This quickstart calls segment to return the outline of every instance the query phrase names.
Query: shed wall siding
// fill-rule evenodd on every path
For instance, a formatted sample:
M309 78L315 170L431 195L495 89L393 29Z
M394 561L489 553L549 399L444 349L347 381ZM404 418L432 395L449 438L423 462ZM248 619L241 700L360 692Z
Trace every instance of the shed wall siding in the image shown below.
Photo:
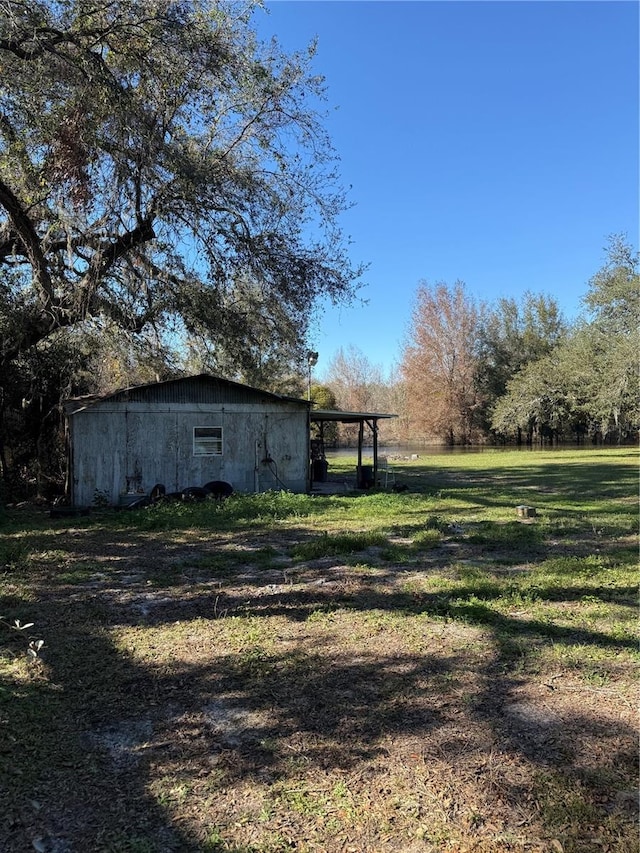
M94 404L71 414L73 502L77 505L90 505L98 493L116 505L123 494L135 492L147 495L156 483L163 483L168 491L178 491L189 486L200 486L211 480L226 480L239 492L263 491L274 488L285 488L295 492L304 492L307 487L308 455L308 435L307 412L298 405L284 402L258 405L176 404L141 402L109 402ZM223 429L223 454L219 456L193 456L193 428L220 425Z

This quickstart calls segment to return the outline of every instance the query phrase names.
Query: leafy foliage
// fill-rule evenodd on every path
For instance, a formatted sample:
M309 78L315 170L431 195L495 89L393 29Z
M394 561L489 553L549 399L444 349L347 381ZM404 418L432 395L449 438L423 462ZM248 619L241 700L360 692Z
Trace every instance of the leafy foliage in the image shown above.
M47 340L26 350L4 368L0 390L0 467L8 494L15 496L51 496L51 492L58 490L63 479L65 463L62 436L63 427L60 401L75 384L76 389L87 390L82 381L83 353L73 339L53 333Z
M310 388L310 395L314 408L325 410L336 410L338 406L337 400L332 388L326 385L312 385ZM322 431L317 424L311 424L312 438L319 439L322 434L323 444L328 447L336 446L338 439L338 423L328 422L322 425Z
M485 426L489 426L491 409L506 392L508 383L520 371L548 355L552 350L566 339L568 330L555 298L527 291L519 302L512 298L501 298L484 313L480 328L480 351L477 383L482 397Z
M589 284L589 289L585 302L596 323L610 332L632 334L637 331L640 323L640 290L639 257L630 244L623 235L617 234L609 238L605 263L600 271L595 274Z
M178 318L188 332L224 341L242 363L249 360L251 330L268 328L273 338L290 338L295 319L298 341L305 331L309 310L320 293L336 300L349 295L356 274L347 260L335 219L346 204L333 167L333 153L314 104L323 97L322 81L308 71L314 46L304 55L285 56L275 43L260 45L249 23L254 5L122 0L99 7L85 1L19 3L8 3L0 30L5 95L0 123L0 205L4 213L0 234L0 259L19 274L22 289L12 291L26 319L4 343L5 360L59 328L68 328L92 317L107 317L124 328L137 331ZM239 280L251 281L252 295L239 288Z
M640 278L638 272L638 257L620 236L610 238L606 264L592 279L585 302L591 311L591 319L578 327L545 356L527 365L507 383L505 395L498 400L493 413L493 428L509 435L517 429L524 429L530 438L567 435L571 430L603 438L613 434L621 438L634 434L640 423L640 409L638 404L640 335Z

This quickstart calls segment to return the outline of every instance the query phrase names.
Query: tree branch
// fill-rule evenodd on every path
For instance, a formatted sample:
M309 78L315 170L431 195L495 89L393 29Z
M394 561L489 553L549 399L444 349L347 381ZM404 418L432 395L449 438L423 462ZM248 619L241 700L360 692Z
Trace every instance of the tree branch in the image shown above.
M62 43L70 41L68 35L51 28L39 28L27 35L10 39L0 39L0 49L14 54L17 58L25 60L35 59L40 55ZM24 47L25 43L31 43L31 47Z
M120 235L114 240L107 240L95 251L87 271L79 285L80 304L84 305L84 311L87 312L100 284L115 264L121 259L130 253L134 248L155 238L152 216L150 215L140 221L136 227Z
M0 179L0 204L6 211L15 229L17 237L22 245L31 265L33 273L33 279L46 310L51 311L54 300L53 287L49 273L47 262L43 253L39 237L32 223L15 194L4 182Z

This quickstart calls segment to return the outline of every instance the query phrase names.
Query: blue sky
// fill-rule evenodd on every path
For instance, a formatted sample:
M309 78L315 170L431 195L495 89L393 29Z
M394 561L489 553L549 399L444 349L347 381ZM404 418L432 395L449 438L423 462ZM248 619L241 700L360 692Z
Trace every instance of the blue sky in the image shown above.
M602 266L608 234L624 232L638 247L638 42L638 4L634 2L519 2L371 2L367 0L267 0L268 15L259 11L254 19L261 37L275 35L287 52L303 48L316 36L319 43L313 69L326 77L329 115L325 124L339 156L343 184L350 185L353 207L341 219L344 230L352 239L352 258L369 264L361 294L368 305L325 309L313 332L312 345L321 353L316 372L320 378L338 349L353 345L387 371L399 357L418 283L463 280L472 296L490 302L504 295L517 298L527 290L553 295L569 319L578 316L589 278Z

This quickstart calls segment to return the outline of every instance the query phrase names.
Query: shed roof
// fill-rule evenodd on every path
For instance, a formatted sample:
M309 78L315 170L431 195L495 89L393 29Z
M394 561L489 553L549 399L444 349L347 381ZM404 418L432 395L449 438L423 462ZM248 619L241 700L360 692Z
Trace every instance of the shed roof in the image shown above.
M273 393L230 380L206 374L201 374L128 387L105 395L91 395L66 401L66 409L70 413L79 409L106 402L145 402L168 403L251 403L274 401L299 403L301 407L309 408L310 403L306 400L295 397Z

